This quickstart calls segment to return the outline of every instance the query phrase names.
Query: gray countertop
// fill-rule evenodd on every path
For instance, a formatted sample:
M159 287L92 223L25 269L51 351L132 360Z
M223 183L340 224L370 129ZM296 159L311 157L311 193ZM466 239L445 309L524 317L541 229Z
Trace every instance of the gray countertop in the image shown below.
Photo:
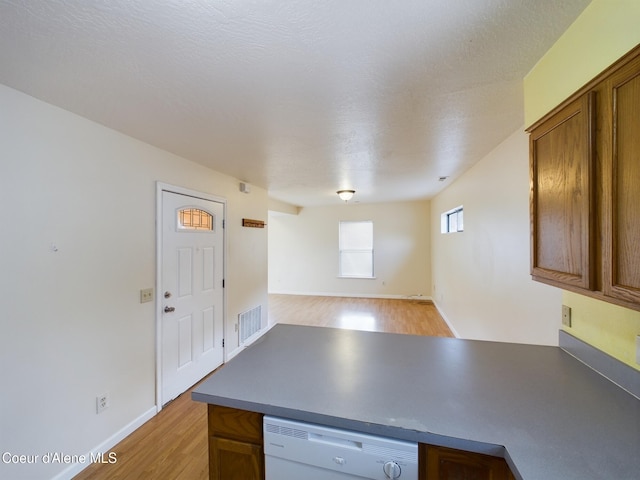
M292 419L504 457L518 480L640 479L640 401L581 363L557 347L538 346L288 325L277 325L195 389L191 397L196 401L248 410Z

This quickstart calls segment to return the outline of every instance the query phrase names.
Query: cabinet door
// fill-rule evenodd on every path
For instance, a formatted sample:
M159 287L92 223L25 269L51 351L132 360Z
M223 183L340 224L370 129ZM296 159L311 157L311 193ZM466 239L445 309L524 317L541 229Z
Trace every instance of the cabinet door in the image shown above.
M214 405L208 405L209 438L209 480L264 480L264 459L262 422L263 414Z
M603 253L604 281L603 288L605 295L622 300L640 303L640 210L640 58L636 58L609 78L606 85L605 93L608 97L603 101L604 123L607 128L604 139L603 166L604 191L603 206Z
M210 437L210 467L209 478L212 480L264 480L264 460L263 447L256 445L222 438Z
M461 479L470 480L508 480L512 478L511 473L504 459L485 455L467 452L442 447L426 446L427 465L426 480L457 480Z
M595 267L594 223L596 217L593 186L594 152L594 113L595 95L590 93L582 96L533 129L530 136L530 172L531 186L530 197L531 219L531 273L534 279L561 286L565 285L594 290L596 274Z
M214 405L208 405L209 436L222 437L255 444L262 445L263 439L263 415L258 413Z

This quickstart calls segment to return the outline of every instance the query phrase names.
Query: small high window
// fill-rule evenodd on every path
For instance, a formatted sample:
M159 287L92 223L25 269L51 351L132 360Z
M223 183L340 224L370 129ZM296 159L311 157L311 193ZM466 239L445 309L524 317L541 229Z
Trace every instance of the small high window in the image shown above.
M195 208L178 209L178 220L177 224L179 230L196 230L203 231L201 230L209 231L213 230L213 215L203 210Z
M463 213L463 205L448 211L441 214L441 233L448 233L463 232L464 228Z

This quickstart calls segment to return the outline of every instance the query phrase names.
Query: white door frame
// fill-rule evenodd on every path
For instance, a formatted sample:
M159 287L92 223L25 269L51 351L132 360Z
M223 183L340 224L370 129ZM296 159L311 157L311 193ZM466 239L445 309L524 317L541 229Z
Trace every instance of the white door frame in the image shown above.
M160 182L157 182L156 187L156 285L155 306L156 340L156 412L162 411L162 344L162 307L163 303L162 288L162 212L162 193L165 191L201 199L217 202L223 204L223 221L226 221L227 202L226 198ZM226 278L227 250L226 233L223 227L223 278ZM223 339L225 335L226 313L227 300L226 289L223 289L223 304L222 308L223 324ZM223 346L223 363L226 356L225 351Z

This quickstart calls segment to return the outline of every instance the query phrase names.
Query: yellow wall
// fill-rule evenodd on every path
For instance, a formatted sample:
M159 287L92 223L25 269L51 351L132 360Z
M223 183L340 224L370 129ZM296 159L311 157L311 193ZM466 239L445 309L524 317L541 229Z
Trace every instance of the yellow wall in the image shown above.
M640 312L613 305L581 295L564 291L563 296L563 304L570 306L572 310L572 328L562 327L566 331L627 364L639 370L640 366L635 361L635 337L640 334Z
M640 43L640 0L594 0L524 79L525 124L531 125L549 111L634 47ZM572 308L572 328L565 328L568 332L640 371L640 366L635 361L635 337L640 334L640 312L618 307L577 294L563 292L563 303Z
M634 47L640 43L640 0L594 0L593 1L524 79L525 126L531 125Z

